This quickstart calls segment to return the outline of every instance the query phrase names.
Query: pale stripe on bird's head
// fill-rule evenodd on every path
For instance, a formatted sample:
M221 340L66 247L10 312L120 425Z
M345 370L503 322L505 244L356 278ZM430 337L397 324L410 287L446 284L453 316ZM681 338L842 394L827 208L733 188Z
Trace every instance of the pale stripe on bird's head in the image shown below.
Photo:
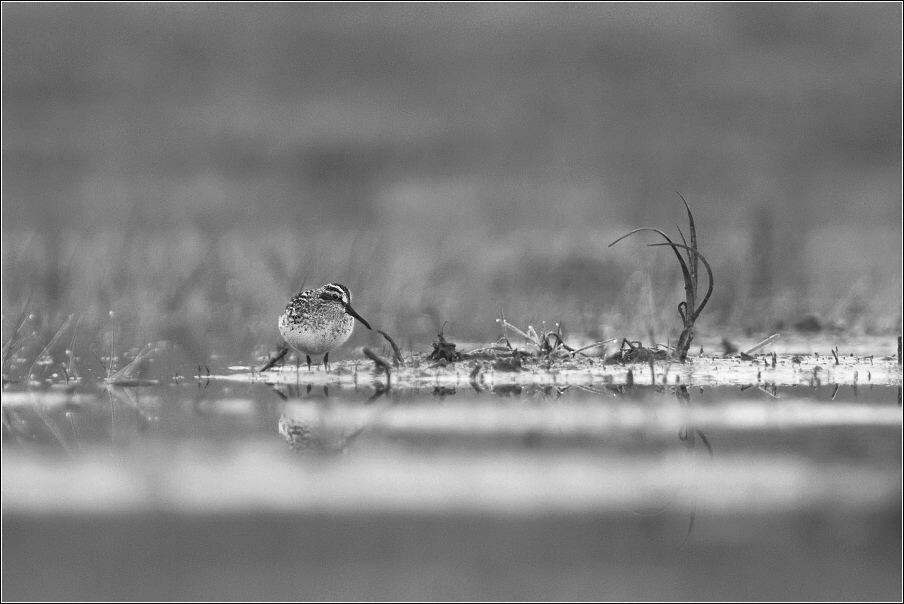
M340 302L345 305L351 304L351 294L349 289L343 285L335 283L330 283L321 288L320 298L326 300L331 300Z
M351 306L351 294L349 289L343 285L336 283L331 283L324 286L320 295L321 299L339 302L343 305L347 313L356 319L369 329L372 329L367 321L356 312Z

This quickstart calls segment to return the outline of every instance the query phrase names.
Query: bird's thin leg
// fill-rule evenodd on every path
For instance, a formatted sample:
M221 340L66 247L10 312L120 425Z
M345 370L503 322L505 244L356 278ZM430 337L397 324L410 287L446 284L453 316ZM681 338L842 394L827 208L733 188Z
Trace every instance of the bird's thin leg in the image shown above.
M309 355L306 355L307 365L310 372L311 370L311 359Z

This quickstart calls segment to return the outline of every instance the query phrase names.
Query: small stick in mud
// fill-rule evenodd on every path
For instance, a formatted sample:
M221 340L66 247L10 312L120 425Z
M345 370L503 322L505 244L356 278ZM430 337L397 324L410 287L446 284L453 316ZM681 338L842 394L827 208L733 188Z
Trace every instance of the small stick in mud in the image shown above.
M394 341L389 335L389 334L382 330L376 330L380 334L388 341L392 348L394 357L394 366L398 367L404 362L402 356L400 349Z
M500 307L500 317L497 322L501 323L503 334L503 338L510 349L511 345L509 341L507 330L507 326L508 324L504 316L504 311L502 307ZM900 349L900 337L899 339L899 351ZM899 356L900 359L900 353Z
M593 343L574 350L572 352L572 356L576 355L584 351L592 348L597 347L603 346L609 343L617 341L617 338L611 338L609 339Z
M765 346L779 338L781 334L773 334L767 338L750 348L744 351L743 350L744 354L751 355Z
M369 348L365 347L363 350L364 355L374 362L377 368L385 371L387 380L387 385L388 387L391 380L391 368L389 364L375 353Z
M289 351L289 346L283 346L279 353L276 356L269 360L265 366L259 370L259 374L260 373L267 371L277 364L280 361L284 358Z

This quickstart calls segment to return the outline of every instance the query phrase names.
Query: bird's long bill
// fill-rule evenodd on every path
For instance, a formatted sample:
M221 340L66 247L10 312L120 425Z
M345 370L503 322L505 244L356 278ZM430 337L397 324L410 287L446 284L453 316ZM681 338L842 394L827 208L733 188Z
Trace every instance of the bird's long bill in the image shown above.
M366 327L370 330L372 329L368 322L359 315L350 305L346 304L345 307L347 313L356 319L360 322Z

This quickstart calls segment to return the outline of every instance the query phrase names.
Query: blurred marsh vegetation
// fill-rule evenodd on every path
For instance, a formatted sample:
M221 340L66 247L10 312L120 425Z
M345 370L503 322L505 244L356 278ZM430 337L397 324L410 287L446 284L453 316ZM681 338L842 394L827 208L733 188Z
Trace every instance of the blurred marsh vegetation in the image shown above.
M192 363L209 362L211 353L230 363L277 347L276 317L295 292L335 280L352 288L357 311L404 346L428 344L446 320L446 335L478 341L495 340L500 309L516 325L563 322L567 332L592 338L675 339L679 328L680 275L669 250L645 247L639 239L608 249L607 244L632 227L655 226L672 233L685 216L676 189L687 197L697 217L701 250L713 264L718 288L697 329L717 333L811 327L858 334L899 334L902 327L902 130L901 7L896 4L672 4L478 5L4 4L2 8L2 270L3 342L41 350L71 313L77 315L78 345L100 357L114 336L122 349L157 340L172 340ZM379 336L359 330L351 343L380 345Z

